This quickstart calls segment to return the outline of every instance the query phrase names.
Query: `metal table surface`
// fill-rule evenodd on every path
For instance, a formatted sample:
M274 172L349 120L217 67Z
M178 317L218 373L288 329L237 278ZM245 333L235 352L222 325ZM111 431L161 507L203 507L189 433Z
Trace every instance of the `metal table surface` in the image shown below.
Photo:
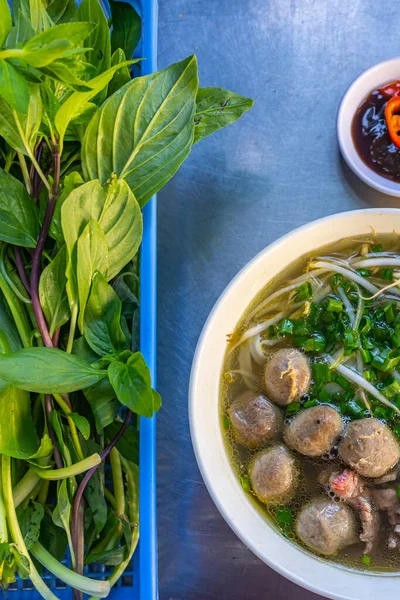
M189 376L194 349L207 315L227 284L243 265L268 244L295 227L322 216L361 207L398 206L399 201L370 190L350 173L339 157L335 128L336 114L341 97L354 78L368 66L398 54L397 5L362 0L159 0L159 67L194 53L198 55L201 85L225 87L254 98L255 106L239 122L199 143L177 175L159 195L159 258L158 386L165 402L158 419L158 513L160 600L291 600L310 600L319 598L282 578L256 558L231 531L214 506L201 479L192 450L188 424L187 397Z

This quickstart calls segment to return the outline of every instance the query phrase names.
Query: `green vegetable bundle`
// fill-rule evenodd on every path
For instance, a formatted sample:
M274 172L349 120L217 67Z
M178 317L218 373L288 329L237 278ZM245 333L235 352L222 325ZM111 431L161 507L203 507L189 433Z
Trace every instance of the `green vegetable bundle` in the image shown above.
M142 235L142 206L172 177L197 141L240 117L252 104L251 100L217 88L199 88L195 56L153 74L131 79L131 64L140 73L140 61L129 60L140 38L140 18L130 5L111 1L112 19L109 23L98 0L84 0L77 9L73 0L15 0L12 15L5 0L0 0L0 507L0 583L3 589L18 576L29 577L43 598L56 598L40 576L42 565L73 588L76 599L83 593L104 598L130 561L138 541L138 416L151 417L161 404L160 396L152 388L149 370L137 346L139 301L138 252ZM109 566L109 580L100 582L83 576L84 565L96 562ZM69 545L72 570L59 563Z

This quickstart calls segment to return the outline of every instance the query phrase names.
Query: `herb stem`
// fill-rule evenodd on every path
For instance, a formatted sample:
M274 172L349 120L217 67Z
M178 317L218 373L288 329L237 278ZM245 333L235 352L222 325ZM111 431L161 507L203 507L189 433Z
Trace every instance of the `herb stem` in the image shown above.
M32 195L32 187L26 162L25 157L22 153L18 152L17 154L21 169L25 185L26 188L29 195Z
M75 303L71 311L71 318L69 332L67 345L66 350L67 353L71 353L73 345L76 327L77 323L78 311L78 307Z
M15 296L6 280L4 278L0 271L0 288L6 300L14 320L23 346L26 347L31 347L31 332L27 318L22 305L19 300Z
M39 283L41 258L44 247L53 215L55 206L57 200L60 180L60 155L55 144L53 153L54 165L54 178L53 187L49 196L48 204L36 247L33 253L30 285L31 289L32 305L38 325L44 344L48 347L53 347L53 344L40 302L39 297Z
M11 460L9 456L2 455L2 483L8 526L13 542L18 546L18 550L29 559L30 569L30 578L39 593L46 600L59 600L51 591L40 576L34 565L28 552L20 529L14 503L13 497L11 475Z
M40 477L30 468L20 480L14 488L13 493L14 505L16 509L30 494L36 486L40 481Z
M75 476L97 467L101 462L101 456L95 452L91 456L69 466L58 469L48 469L35 465L31 465L31 469L40 477L44 479L53 480L51 481L60 480Z
M25 288L30 296L30 285L23 260L22 258L21 251L20 247L14 245L15 262L18 274Z
M0 480L0 543L8 542L8 534L6 516L6 510L4 502L3 491L3 486ZM1 464L1 456L0 458L0 466Z
M78 545L79 535L78 525L79 521L79 507L86 487L90 479L99 466L97 465L93 467L93 468L86 472L80 483L74 498L72 513L71 526L72 540L74 552ZM124 422L114 439L109 443L100 455L102 461L104 461L110 453L112 449L118 442L125 432L128 426L132 414L129 409L126 414Z
M100 598L106 598L110 591L110 585L108 581L97 581L73 572L58 561L37 541L32 548L32 553L41 564L58 578L63 581L68 585L84 593L94 595Z
M125 497L121 464L120 456L118 451L114 446L110 453L110 459L112 471L113 484L115 501L115 512L118 517L122 517L125 512Z
M64 400L60 394L53 394L56 401L60 407L63 411L67 418L70 429L71 436L77 456L81 462L85 457L81 446L77 429L75 423L71 417L72 410L68 403Z

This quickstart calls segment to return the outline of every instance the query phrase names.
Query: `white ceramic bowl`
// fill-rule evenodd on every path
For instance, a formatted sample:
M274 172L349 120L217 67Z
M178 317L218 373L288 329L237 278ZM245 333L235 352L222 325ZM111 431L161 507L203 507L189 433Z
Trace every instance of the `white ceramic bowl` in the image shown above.
M370 233L373 226L378 233L387 233L400 228L400 209L370 209L342 213L317 220L286 235L261 252L238 273L217 302L205 325L197 346L190 381L189 415L192 440L199 467L209 492L222 515L241 540L262 560L285 577L306 588L329 598L344 600L376 600L381 597L387 600L398 600L400 585L400 574L368 574L343 568L313 556L287 540L268 523L248 499L230 465L223 440L219 415L219 385L226 345L226 335L234 330L239 319L256 294L278 273L298 257L343 238Z
M365 71L352 83L344 96L340 105L337 120L337 133L340 150L346 162L356 175L367 184L379 191L394 196L400 196L400 183L394 182L381 176L370 169L363 161L357 153L351 134L351 126L354 115L356 111L364 99L372 90L392 81L400 79L400 58L395 58L379 63Z

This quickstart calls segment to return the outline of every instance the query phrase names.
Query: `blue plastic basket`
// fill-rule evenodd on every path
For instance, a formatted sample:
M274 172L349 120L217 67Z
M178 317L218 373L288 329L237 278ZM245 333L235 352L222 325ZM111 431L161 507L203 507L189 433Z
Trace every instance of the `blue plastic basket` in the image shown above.
M132 567L127 569L109 595L110 600L158 600L156 508L156 418L149 419L140 417L140 493L139 497L140 511L140 539L138 547L134 555ZM153 387L156 386L156 241L157 222L156 195L147 204L143 211L143 237L140 256L140 344L142 352L151 372ZM158 9L157 0L121 0L132 4L141 16L141 40L135 55L146 58L141 64L141 74L146 75L157 69L157 29ZM6 590L11 593L13 600L36 600L41 597L29 580L18 580ZM43 579L60 600L72 600L72 590L49 573L42 573ZM105 567L92 564L86 573L94 578L105 579L108 575ZM100 0L105 9L109 12L108 0Z

